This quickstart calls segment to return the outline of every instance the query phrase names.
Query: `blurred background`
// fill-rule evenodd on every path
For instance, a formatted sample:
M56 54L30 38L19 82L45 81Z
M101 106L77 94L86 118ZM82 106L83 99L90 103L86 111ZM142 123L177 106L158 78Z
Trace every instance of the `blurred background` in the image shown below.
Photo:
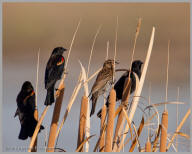
M77 81L80 70L79 59L87 69L91 47L95 33L100 25L102 26L94 47L90 70L90 75L94 73L103 64L106 54L107 40L110 44L109 49L109 57L112 58L114 54L114 45L115 37L116 17L119 16L119 23L117 49L117 60L121 61L117 68L129 68L130 64L136 27L140 16L142 20L141 28L136 47L134 59L145 60L151 33L153 25L156 29L154 44L144 86L141 95L148 99L149 93L149 85L151 82L151 103L159 103L165 101L165 93L168 40L170 40L170 63L169 72L168 101L176 101L177 97L177 89L180 88L179 100L186 103L185 105L179 105L179 123L190 106L189 82L190 50L190 7L189 3L3 3L3 111L3 131L3 151L21 151L17 147L28 147L30 140L22 141L18 139L20 128L20 124L18 117L14 118L16 107L16 98L24 81L30 80L35 88L36 77L37 53L40 47L40 60L38 94L38 104L39 116L44 108L44 103L46 92L44 88L44 74L47 61L53 49L58 46L62 46L69 49L73 34L80 18L82 19L72 50L67 68L68 74L65 81L66 87L60 118L63 117L67 105ZM76 99L62 130L57 147L65 149L67 151L75 151L77 140L81 98L84 92L82 88ZM38 141L39 147L44 147L45 143L45 139L48 134L54 106L51 106L42 124L47 128L39 134ZM91 118L91 134L97 134L90 141L90 151L92 151L99 136L100 128L99 129L100 121L94 114ZM169 124L168 133L174 134L176 126L176 105L168 105L169 115ZM179 144L178 151L189 151L189 142L186 138L179 137ZM138 128L141 119L142 113L138 108L133 120ZM190 134L190 120L188 119L180 132ZM97 104L96 113L103 104L103 97L101 96ZM148 137L141 135L141 146L143 147ZM89 82L89 89L91 89L95 78ZM116 75L116 81L123 74L119 72ZM160 113L164 110L163 106L158 108ZM128 151L128 146L126 146L124 151ZM141 100L146 105L147 101ZM67 53L63 54L66 58ZM171 147L170 151L174 151ZM38 151L45 151L43 149Z

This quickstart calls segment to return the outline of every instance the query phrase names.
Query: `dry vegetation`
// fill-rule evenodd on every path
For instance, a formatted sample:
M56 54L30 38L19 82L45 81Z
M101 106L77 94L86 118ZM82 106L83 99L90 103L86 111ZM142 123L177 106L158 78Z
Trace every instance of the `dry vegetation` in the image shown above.
M95 42L101 28L101 25L97 31L94 38L91 50L87 72L80 61L81 71L78 78L77 84L74 89L61 122L58 128L58 123L60 116L60 111L64 96L65 89L64 82L66 76L65 72L61 81L57 92L57 96L51 123L50 128L48 143L46 151L49 152L54 152L59 136L60 132L71 110L73 104L78 94L80 89L84 87L84 94L82 97L80 110L78 134L77 143L76 150L74 146L74 151L79 152L97 151L104 152L117 152L124 151L125 146L129 146L129 152L137 151L142 152L154 152L158 151L165 152L172 146L175 151L177 151L177 147L175 147L175 140L178 135L184 137L188 140L188 135L181 132L180 131L187 118L189 117L191 110L189 109L186 113L181 122L177 121L178 125L170 139L168 139L168 111L165 105L172 105L185 104L179 101L171 102L167 102L167 94L169 59L169 48L168 51L167 80L166 89L166 98L165 102L154 104L150 104L150 98L149 103L143 110L144 112L138 127L138 129L133 121L134 116L137 110L146 74L152 50L155 33L155 27L152 28L151 37L140 81L135 73L136 79L136 89L133 97L130 97L130 80L127 80L123 88L123 97L120 105L115 110L116 98L116 93L112 85L110 92L109 102L110 101L109 109L106 108L106 105L103 105L101 117L99 137L94 146L94 150L90 149L89 140L91 140L94 135L90 133L90 117L88 92L89 94L88 85L89 81L95 77L101 69L100 67L91 77L88 77L90 68L91 60ZM41 124L49 107L48 105L44 110L39 119L37 111L36 118L39 120L29 146L28 152L35 151L37 135ZM131 64L133 62L136 43L139 34L141 23L141 19L139 19L136 29L135 39L133 47ZM66 62L65 69L67 71L67 66L74 40L81 22L80 20L73 36ZM140 138L145 127L148 127L148 134L146 140L145 145L141 145ZM118 17L117 22L115 40L115 53L114 60L116 56L116 49L118 30ZM161 117L158 108L164 104L165 109ZM109 42L107 42L107 53L106 60L108 57ZM132 105L128 109L128 100ZM151 125L156 126L152 129ZM117 117L117 123L114 122ZM128 139L127 135L131 135ZM38 82L38 75L37 77L37 84ZM146 114L150 113L147 117Z

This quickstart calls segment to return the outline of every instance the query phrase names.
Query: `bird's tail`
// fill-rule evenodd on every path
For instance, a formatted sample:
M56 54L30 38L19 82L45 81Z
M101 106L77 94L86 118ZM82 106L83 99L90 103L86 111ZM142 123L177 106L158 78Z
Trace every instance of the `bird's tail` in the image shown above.
M47 92L46 99L44 105L48 106L49 105L53 105L51 104L55 101L54 96L54 86L52 87L48 89L47 88Z
M99 94L96 93L92 94L91 101L92 99L92 107L90 115L90 117L94 114L95 110L98 97L98 95Z
M26 125L21 125L20 134L19 132L19 137L18 138L22 140L26 140L28 138L28 134Z

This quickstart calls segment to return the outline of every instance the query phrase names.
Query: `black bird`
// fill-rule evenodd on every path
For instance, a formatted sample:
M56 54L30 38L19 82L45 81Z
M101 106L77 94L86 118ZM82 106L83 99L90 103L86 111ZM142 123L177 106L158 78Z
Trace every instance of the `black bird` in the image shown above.
M92 94L91 98L92 102L92 107L90 115L91 117L94 114L95 110L96 104L98 97L104 93L106 89L106 86L110 83L112 83L112 80L114 68L114 60L109 59L104 62L102 70L101 70L97 76L96 81L95 81L91 90L91 94L90 92L89 96ZM117 63L116 61L115 63Z
M22 86L21 90L18 95L16 100L17 104L17 109L14 117L19 116L19 118L21 126L20 132L18 138L22 140L24 140L28 138L28 137L32 137L33 134L37 124L37 120L34 118L35 104L35 93L32 85L29 81L25 81ZM40 131L43 129L45 129L44 128L41 124Z
M63 71L64 71L65 60L63 56L62 57L63 52L68 50L62 47L58 47L53 50L51 55L49 59L46 67L45 76L45 89L47 89L47 93L45 103L43 103L47 106L50 105L55 101L54 96L54 90L56 82L61 79Z
M139 60L135 60L132 64L130 77L131 79L131 89L130 93L133 93L135 91L136 85L136 80L134 75L133 72L137 74L137 75L140 80L141 74L141 67L143 63L143 62ZM124 73L116 83L114 86L114 88L116 92L116 101L118 101L122 99L123 90L124 84L126 80L129 76L130 71L128 71ZM98 117L101 118L101 109L97 114ZM108 108L109 102L108 103L109 97L109 95L107 99L106 105Z

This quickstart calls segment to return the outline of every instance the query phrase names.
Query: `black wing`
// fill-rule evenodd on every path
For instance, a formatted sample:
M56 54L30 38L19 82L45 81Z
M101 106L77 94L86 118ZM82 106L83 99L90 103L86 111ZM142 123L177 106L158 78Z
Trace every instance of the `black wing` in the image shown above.
M57 56L51 56L47 64L46 70L45 73L45 88L47 89L53 86L53 83L54 85L56 81L60 79L64 70L64 66L65 62L64 57L60 55L55 55Z

